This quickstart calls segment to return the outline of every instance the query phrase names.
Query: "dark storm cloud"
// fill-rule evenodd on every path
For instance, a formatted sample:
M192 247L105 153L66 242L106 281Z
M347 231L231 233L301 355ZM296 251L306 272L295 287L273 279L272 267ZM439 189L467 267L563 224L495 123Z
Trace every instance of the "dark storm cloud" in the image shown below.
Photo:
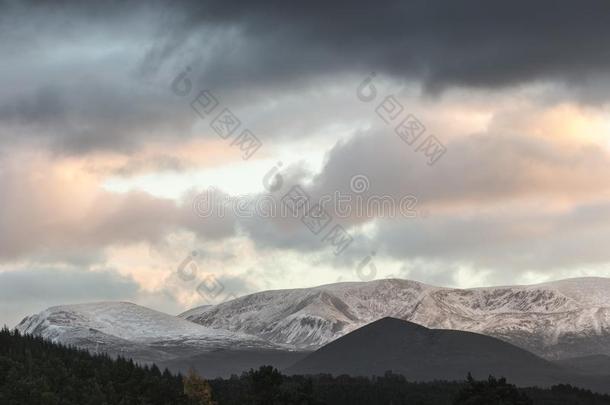
M562 82L574 90L569 97L605 102L610 62L610 24L606 24L610 6L607 1L556 1L517 2L459 1L405 1L311 2L300 4L280 1L232 2L213 1L132 3L58 2L2 2L0 21L3 93L0 97L0 138L8 143L34 139L56 150L78 153L99 149L130 150L139 146L144 139L166 141L196 135L190 132L196 117L190 109L169 91L169 83L187 64L192 67L193 82L198 86L214 89L239 103L260 102L286 92L301 92L345 74L365 75L372 71L400 80L414 81L433 93L454 86L493 88L535 81Z
M431 1L274 2L220 1L129 3L45 2L0 2L0 78L0 154L8 152L18 142L40 143L51 150L78 154L100 150L132 151L149 142L171 143L194 136L214 136L192 129L197 118L187 102L171 93L170 82L184 68L190 65L194 90L208 88L228 99L247 125L265 120L269 129L293 139L315 132L324 125L344 124L350 134L358 126L355 91L360 78L374 71L401 90L403 80L434 94L453 87L497 89L537 82L551 83L551 97L606 102L610 80L610 2L602 1L575 2L542 0L533 2ZM432 169L388 130L350 138L332 148L322 172L306 186L313 197L338 191L348 192L351 176L364 173L371 181L370 192L399 198L411 193L435 214L426 221L380 221L377 242L388 255L399 259L439 257L490 266L514 264L520 269L606 261L606 250L594 241L610 231L595 228L595 215L607 219L607 209L587 210L587 204L608 192L607 154L597 146L566 147L549 139L511 133L480 134L447 141L448 154ZM271 219L194 219L190 205L137 193L118 196L102 192L83 221L70 215L79 211L62 182L52 179L43 166L40 184L28 181L27 173L0 171L0 188L6 196L0 218L0 258L15 258L40 252L40 245L63 250L140 242L154 243L175 230L190 230L203 238L218 239L234 236L238 227L254 240L257 246L313 252L325 248L301 223L289 224ZM536 216L524 211L525 203L507 214L503 209L515 200L565 200L573 203L571 210ZM152 167L181 170L183 161L161 156L154 163L136 156L124 167L125 176ZM372 218L346 218L342 225L354 228ZM286 175L287 187L302 178ZM48 225L49 216L60 219Z
M92 78L79 84L72 80L61 87L42 88L6 102L0 106L0 121L4 126L0 135L17 141L23 134L32 140L37 140L56 149L70 153L86 152L95 149L131 151L139 145L143 138L153 141L179 141L191 133L189 125L193 118L187 109L175 105L160 92L147 92L128 84L117 82L107 86L97 83ZM132 86L132 92L122 91L119 86Z
M97 150L131 151L140 146L143 140L173 142L190 136L194 116L169 90L169 79L163 83L148 81L139 71L140 62L155 39L155 33L162 24L163 7L151 3L148 7L121 3L110 3L104 6L92 4L2 2L0 20L0 53L3 62L0 66L2 89L0 96L0 138L5 146L32 141L38 146L60 152L75 154Z
M227 83L258 82L274 82L342 71L366 72L372 70L403 78L421 80L429 90L438 90L451 85L497 87L532 80L562 80L575 83L606 74L610 61L608 15L610 11L610 3L603 1L572 2L565 0L494 2L475 0L454 2L440 1L407 1L309 2L298 5L289 2L271 0L254 2L200 1L187 5L184 25L172 28L170 38L187 38L186 32L192 33L209 26L237 32L240 40L222 44L211 58L201 61L205 68L205 79L216 84L219 78ZM158 45L163 51L154 53L163 57L149 58L148 62L159 61L177 51L173 46L184 42L165 40ZM214 37L208 35L208 41L215 41Z

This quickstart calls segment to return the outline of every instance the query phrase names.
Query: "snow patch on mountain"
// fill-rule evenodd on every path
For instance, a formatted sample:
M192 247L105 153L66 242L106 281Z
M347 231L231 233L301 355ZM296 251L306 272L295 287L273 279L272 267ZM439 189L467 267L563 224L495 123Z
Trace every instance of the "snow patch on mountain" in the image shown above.
M142 361L164 360L186 355L224 348L241 349L278 347L254 336L215 328L205 327L186 320L127 302L103 302L97 303L59 306L53 307L26 318L16 327L20 332L39 336L58 343L77 346L91 351L126 355Z

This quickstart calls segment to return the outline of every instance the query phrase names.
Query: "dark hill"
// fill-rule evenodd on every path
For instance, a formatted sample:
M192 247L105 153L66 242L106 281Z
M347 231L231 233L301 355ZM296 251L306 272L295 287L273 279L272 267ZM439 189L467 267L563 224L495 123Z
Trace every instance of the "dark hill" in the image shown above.
M357 376L383 375L387 370L404 375L407 379L415 381L450 380L463 380L469 371L476 378L485 378L489 375L503 376L519 385L535 385L546 386L565 381L566 372L560 367L508 343L488 336L462 331L429 329L410 322L393 318L383 318L354 331L321 348L287 369L288 374L315 374L326 373L335 375L346 374Z

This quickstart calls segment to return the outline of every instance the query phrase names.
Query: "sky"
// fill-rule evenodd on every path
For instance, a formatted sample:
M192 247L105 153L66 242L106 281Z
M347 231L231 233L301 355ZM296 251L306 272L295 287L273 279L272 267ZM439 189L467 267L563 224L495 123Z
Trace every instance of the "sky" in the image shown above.
M360 281L396 277L442 286L463 287L534 283L573 277L610 275L610 104L610 4L606 1L549 1L357 1L343 2L225 1L67 2L0 1L0 324L16 325L23 317L54 305L111 300L130 301L172 314L267 289L298 288L342 281Z

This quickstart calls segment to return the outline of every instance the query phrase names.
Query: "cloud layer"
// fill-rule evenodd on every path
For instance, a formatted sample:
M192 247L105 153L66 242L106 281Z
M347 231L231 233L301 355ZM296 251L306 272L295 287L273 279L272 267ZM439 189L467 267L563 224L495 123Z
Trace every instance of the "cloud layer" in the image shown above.
M607 1L551 1L496 3L481 1L402 1L288 4L284 2L156 1L140 5L121 3L3 1L0 5L0 74L0 285L6 289L0 315L14 320L19 309L85 299L81 292L100 285L91 299L130 299L170 311L205 302L193 284L177 278L176 268L196 250L202 278L211 276L237 295L263 288L296 287L358 277L353 268L374 250L378 276L399 275L445 285L522 282L586 274L608 275L609 256L603 244L610 233L609 141L610 25L606 24L610 5ZM225 216L199 217L192 206L201 192L213 187L218 197L231 198L245 190L242 200L253 204L271 196L278 201L293 185L299 185L314 199L339 192L354 196L353 176L366 177L367 187L359 197L417 198L415 217L352 214L342 217L331 205L327 212L354 237L354 243L339 257L298 219L242 217L229 210ZM245 162L229 138L220 138L209 125L213 117L199 117L189 103L204 89L211 91L241 122L264 142L260 152ZM415 146L406 145L394 130L404 116L413 113L447 150L433 166ZM405 109L397 120L387 124L379 117L380 103L391 95ZM374 102L357 98L358 85L373 72ZM283 178L282 188L265 191L264 175L274 166ZM189 90L185 96L172 91L172 83L182 71Z

